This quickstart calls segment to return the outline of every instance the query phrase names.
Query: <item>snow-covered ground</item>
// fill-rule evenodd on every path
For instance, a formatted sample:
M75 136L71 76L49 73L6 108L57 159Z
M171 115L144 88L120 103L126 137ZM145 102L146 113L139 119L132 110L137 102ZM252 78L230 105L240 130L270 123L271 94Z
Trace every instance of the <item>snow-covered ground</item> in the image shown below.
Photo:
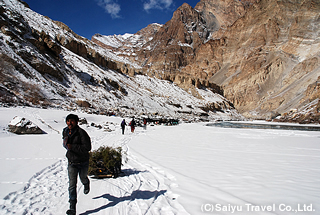
M305 131L237 129L210 127L202 123L184 124L177 126L148 126L147 130L138 127L134 134L127 129L125 135L121 135L119 125L122 118L75 113L88 120L88 125L80 125L91 135L93 150L103 145L124 147L123 168L125 176L114 179L91 179L91 192L87 195L83 195L83 186L78 183L78 197L77 214L242 214L320 214L320 132ZM0 185L0 214L64 214L68 206L68 194L67 163L60 133L65 125L65 116L70 112L59 110L50 110L30 108L0 108L0 166L1 170ZM25 117L43 129L48 134L38 135L17 135L7 132L5 128L15 116ZM90 126L92 122L110 128L112 132Z

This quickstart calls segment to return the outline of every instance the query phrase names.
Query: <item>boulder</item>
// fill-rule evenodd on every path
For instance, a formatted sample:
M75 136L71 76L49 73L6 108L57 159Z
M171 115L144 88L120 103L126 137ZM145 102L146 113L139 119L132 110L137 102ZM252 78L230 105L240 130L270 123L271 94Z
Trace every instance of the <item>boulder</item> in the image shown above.
M45 132L39 128L39 127L29 120L28 119L16 116L15 116L12 121L11 120L8 126L9 133L10 132L17 134L45 134Z

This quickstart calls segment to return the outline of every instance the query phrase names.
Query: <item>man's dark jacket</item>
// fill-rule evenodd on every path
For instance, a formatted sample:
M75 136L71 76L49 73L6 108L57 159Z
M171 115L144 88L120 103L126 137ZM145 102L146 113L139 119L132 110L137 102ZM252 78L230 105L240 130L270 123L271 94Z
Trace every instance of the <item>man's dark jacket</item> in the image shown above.
M77 125L73 130L72 128L72 134L68 136L69 129L68 127L64 128L63 131L63 139L67 137L68 137L67 144L72 144L71 149L67 150L66 157L67 157L69 162L74 163L79 163L89 161L89 152L91 149L91 140L89 136L86 131L81 128Z

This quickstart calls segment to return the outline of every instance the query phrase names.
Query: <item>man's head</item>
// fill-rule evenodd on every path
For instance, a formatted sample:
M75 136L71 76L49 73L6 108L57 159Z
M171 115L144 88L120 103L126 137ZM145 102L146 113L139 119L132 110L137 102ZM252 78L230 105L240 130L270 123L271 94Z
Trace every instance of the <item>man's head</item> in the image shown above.
M77 126L79 121L79 117L77 115L73 114L69 114L66 118L66 123L69 129L72 129Z

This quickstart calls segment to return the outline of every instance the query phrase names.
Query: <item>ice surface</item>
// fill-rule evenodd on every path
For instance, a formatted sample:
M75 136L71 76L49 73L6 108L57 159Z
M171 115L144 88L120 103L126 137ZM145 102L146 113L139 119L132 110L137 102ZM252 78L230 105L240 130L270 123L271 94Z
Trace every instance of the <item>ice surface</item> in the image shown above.
M79 214L259 214L320 214L320 147L319 143L320 133L315 131L276 130L266 129L244 129L211 127L201 123L183 124L176 126L147 126L146 130L138 127L134 134L127 129L125 135L121 135L120 124L122 118L80 113L75 113L87 119L89 125L81 125L91 135L93 150L103 145L116 147L121 146L124 152L123 169L125 176L114 179L91 179L91 191L87 196L82 193L83 186L78 183L79 203L77 208ZM65 116L70 112L58 110L27 108L0 108L0 165L1 169L0 190L0 214L64 214L68 206L67 165L61 141L61 132L65 124ZM21 136L6 132L5 128L15 115L26 117L39 125L47 134L39 136L33 135ZM90 126L91 122L108 127L113 131L109 132Z

